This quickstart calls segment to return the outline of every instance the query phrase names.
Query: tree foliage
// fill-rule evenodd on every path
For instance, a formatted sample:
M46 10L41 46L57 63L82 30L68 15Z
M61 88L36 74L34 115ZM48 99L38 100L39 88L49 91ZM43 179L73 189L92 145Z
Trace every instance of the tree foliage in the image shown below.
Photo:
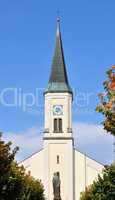
M100 104L97 106L96 111L97 111L103 114L105 118L103 122L104 128L108 132L113 135L115 136L115 66L111 66L113 67L107 71L107 80L103 83L105 92L104 93L100 93L99 96L100 100Z
M86 191L81 193L81 197L80 200L115 200L115 164L110 165L112 166L105 166L105 170L104 168L102 175L98 175L98 177L97 181L94 181L93 184L86 188Z
M0 200L10 200L8 199L15 200L44 200L44 196L43 192L44 192L43 186L39 180L35 180L30 174L26 174L23 166L20 167L14 160L15 158L15 156L18 150L18 147L17 147L12 150L11 149L11 142L6 143L2 140L1 133L0 135Z

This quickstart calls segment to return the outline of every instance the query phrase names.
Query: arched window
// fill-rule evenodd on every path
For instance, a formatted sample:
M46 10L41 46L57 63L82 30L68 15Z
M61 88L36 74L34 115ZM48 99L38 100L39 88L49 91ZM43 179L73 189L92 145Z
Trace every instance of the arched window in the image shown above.
M60 118L55 118L54 121L54 132L57 133L61 133L62 131L62 119Z

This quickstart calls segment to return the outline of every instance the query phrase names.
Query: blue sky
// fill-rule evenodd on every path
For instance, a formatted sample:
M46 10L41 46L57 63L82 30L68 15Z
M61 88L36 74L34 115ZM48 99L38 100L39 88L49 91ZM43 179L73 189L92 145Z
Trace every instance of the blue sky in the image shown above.
M54 52L57 10L60 9L61 23L61 28L65 57L69 79L69 80L74 90L73 120L74 124L78 123L79 135L77 132L77 127L76 125L75 133L79 138L77 145L80 150L89 154L99 161L106 163L110 162L112 159L112 139L110 136L106 136L106 144L103 140L105 135L102 137L102 141L99 146L99 140L95 138L89 137L89 142L84 143L86 136L80 133L80 131L85 134L82 124L86 125L87 136L90 132L93 134L95 133L98 138L98 130L96 134L94 128L103 120L102 116L95 112L95 108L98 102L97 94L104 89L103 88L102 84L106 77L105 72L111 65L115 63L115 11L115 1L99 0L95 1L89 0L82 0L72 1L60 0L56 1L52 0L48 1L43 0L41 1L35 0L31 1L23 0L18 1L16 0L5 0L0 2L0 72L1 76L0 81L0 95L5 88L14 88L21 94L21 98L23 98L23 94L31 93L35 94L37 87L39 90L38 105L24 109L20 106L10 107L3 105L0 98L0 128L4 133L5 140L11 139L13 140L14 135L23 136L22 132L28 137L30 136L27 130L33 130L32 127L37 127L38 131L33 131L36 133L36 137L40 135L43 129L43 103L44 101L42 93L47 84L50 72L53 53ZM20 159L37 149L38 149L37 145L35 150L33 147L24 148L24 146ZM13 102L13 93L10 89L4 97L8 104ZM30 96L30 100L28 97L28 103L32 101ZM18 145L18 141L14 143ZM101 130L103 134L102 127Z

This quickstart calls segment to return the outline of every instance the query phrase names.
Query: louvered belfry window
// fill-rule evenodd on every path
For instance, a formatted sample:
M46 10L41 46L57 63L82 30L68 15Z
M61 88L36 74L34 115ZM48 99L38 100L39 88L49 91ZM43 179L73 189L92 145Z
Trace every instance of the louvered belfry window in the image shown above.
M62 131L62 119L60 118L55 118L54 121L54 132L57 133L61 133Z

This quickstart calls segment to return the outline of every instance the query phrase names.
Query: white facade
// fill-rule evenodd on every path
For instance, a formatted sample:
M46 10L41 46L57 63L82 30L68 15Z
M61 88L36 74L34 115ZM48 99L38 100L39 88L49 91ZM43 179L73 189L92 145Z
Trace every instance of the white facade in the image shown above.
M36 178L41 180L44 186L45 190L45 195L47 200L53 200L53 187L52 183L53 175L56 171L60 173L61 185L61 200L79 200L80 192L84 191L86 186L92 183L94 179L96 179L97 175L102 172L103 165L102 165L76 150L74 148L74 141L72 133L72 116L71 112L72 102L72 95L67 93L49 93L45 95L45 131L43 141L43 149L22 162L27 171L31 171L31 175ZM53 107L56 105L62 105L63 109L62 120L63 132L60 133L54 132L54 118L60 118L60 115L58 116L53 115ZM58 163L56 162L58 158Z
M31 171L31 175L35 177L36 179L40 179L44 185L46 190L45 194L47 198L45 199L51 200L53 199L53 195L52 178L53 171L60 171L61 173L61 194L62 200L79 200L80 194L81 192L85 190L85 187L89 185L97 178L98 174L100 174L103 168L103 165L99 163L80 152L74 149L73 150L73 167L72 172L71 171L71 166L66 165L66 163L69 159L69 164L70 162L69 155L67 156L68 151L65 146L66 146L64 143L64 147L60 148L61 145L63 146L63 142L60 146L59 147L54 145L56 144L54 143L49 147L50 151L49 156L52 156L52 160L51 158L50 163L52 167L47 171L47 167L46 163L44 159L44 153L45 153L44 149L34 154L29 158L28 158L19 164L23 164L27 171ZM63 156L61 156L60 164L56 164L56 157L57 153ZM68 183L70 183L73 187L73 197L69 195L70 193L71 188L67 188L70 186L69 185ZM71 172L73 176L73 185L68 178L71 177ZM46 173L48 173L49 179L45 179ZM69 176L67 175L68 167L69 169ZM64 178L63 182L62 180L62 175Z

